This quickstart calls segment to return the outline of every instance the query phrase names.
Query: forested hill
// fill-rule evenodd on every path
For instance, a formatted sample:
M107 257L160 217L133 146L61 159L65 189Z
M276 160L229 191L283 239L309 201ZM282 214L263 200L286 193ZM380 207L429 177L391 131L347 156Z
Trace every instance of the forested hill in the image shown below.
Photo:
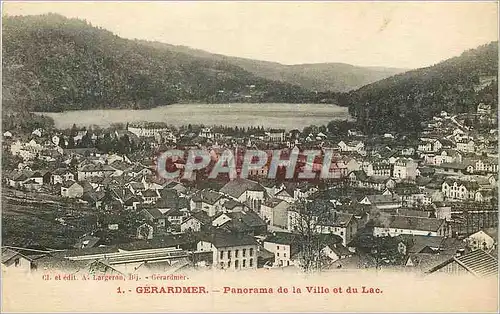
M381 133L391 131L420 130L421 122L444 110L450 113L475 112L477 105L481 102L492 105L496 110L498 101L498 41L467 51L458 56L429 67L411 71L388 78L363 87L348 94L344 105L349 105L350 113L356 117L360 128L367 132Z
M301 87L259 77L239 67L222 60L200 58L180 52L144 44L139 41L123 39L106 30L95 27L82 20L66 18L56 14L34 16L3 16L3 88L3 109L43 111L56 111L78 109L117 108L148 108L178 102L315 102L315 94Z
M228 62L260 77L272 80L285 82L303 87L311 90L323 92L329 91L338 92L346 92L357 89L363 86L391 76L397 74L407 71L407 69L380 67L364 67L341 63L324 63L304 64L286 65L274 62L263 61L244 58L234 57L211 53L205 51L184 46L179 46L155 42L141 41L145 44L157 47L162 47L170 50L185 53L197 57Z

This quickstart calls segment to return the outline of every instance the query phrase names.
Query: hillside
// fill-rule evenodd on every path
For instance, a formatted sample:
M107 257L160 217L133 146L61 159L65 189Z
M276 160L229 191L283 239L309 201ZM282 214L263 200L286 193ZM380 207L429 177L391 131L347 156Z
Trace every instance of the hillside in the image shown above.
M346 95L344 106L348 104L350 113L357 118L358 125L363 131L379 133L389 131L420 130L421 122L444 110L452 114L464 112L475 112L477 105L482 102L497 108L498 98L498 83L496 78L498 74L498 42L493 42L465 52L458 56L429 67L411 71L388 78L363 87ZM488 84L494 77L495 81Z
M2 89L4 109L10 110L56 111L80 109L115 108L148 108L178 102L305 102L315 101L315 95L304 88L259 77L235 65L221 60L202 58L121 38L106 30L94 27L85 21L66 18L56 14L48 15L3 17L3 85Z
M407 69L375 67L362 67L341 63L328 63L285 65L279 63L255 60L243 58L233 57L210 53L202 50L189 48L184 46L178 46L154 42L141 41L142 43L156 47L163 47L170 50L187 54L197 57L227 62L243 69L257 76L272 80L285 82L312 90L324 92L324 91L345 92L359 88L363 86L391 76L397 74L407 71Z

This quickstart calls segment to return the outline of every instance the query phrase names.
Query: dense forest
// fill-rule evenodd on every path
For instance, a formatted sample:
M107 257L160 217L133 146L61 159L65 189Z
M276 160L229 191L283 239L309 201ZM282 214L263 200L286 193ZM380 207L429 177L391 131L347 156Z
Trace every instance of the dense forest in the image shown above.
M257 76L275 81L280 81L303 87L313 91L324 92L332 91L335 92L347 92L402 72L408 71L409 69L378 67L366 67L358 66L342 63L323 63L303 64L285 65L279 63L228 56L211 53L203 50L157 42L145 41L140 42L151 46L164 48L170 50L185 53L197 57L215 60L224 61L239 67Z
M95 27L83 20L66 18L56 14L34 16L8 16L3 18L3 104L5 108L18 110L22 108L33 111L57 111L77 109L114 108L147 108L179 102L301 102L318 101L316 94L295 85L261 78L227 62L195 57L184 53L144 44L139 41L123 39L106 30Z
M358 126L366 133L379 133L389 131L402 131L411 130L418 131L421 127L421 122L444 110L450 113L475 112L477 105L482 102L490 105L496 110L498 99L498 86L496 78L498 73L498 42L494 42L465 52L459 56L444 61L436 65L399 74L363 87L346 95L343 100L343 105L349 105L350 114L357 118ZM481 87L482 80L495 77L495 81L488 85Z

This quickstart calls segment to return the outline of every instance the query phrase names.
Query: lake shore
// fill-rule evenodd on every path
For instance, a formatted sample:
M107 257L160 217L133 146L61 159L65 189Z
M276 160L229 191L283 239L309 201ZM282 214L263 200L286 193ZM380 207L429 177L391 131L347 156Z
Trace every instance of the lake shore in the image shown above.
M87 126L96 125L104 128L115 123L127 123L143 121L154 122L163 122L176 126L192 124L221 125L232 127L239 127L258 126L278 128L283 128L289 130L296 128L301 129L306 126L313 124L317 125L326 124L332 120L352 120L348 112L348 108L329 104L294 104L272 103L239 103L217 104L198 104L176 104L141 110L118 109L82 110L59 112L35 113L53 118L57 128L70 128L74 123L78 126Z

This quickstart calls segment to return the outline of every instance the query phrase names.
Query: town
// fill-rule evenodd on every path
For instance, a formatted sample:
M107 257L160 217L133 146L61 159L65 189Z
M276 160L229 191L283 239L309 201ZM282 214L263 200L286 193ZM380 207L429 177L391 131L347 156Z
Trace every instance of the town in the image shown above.
M31 274L64 268L75 272L83 270L123 276L147 269L158 274L171 274L189 269L216 269L224 271L272 271L288 268L300 271L356 271L360 269L393 270L429 275L437 273L467 273L479 277L497 274L498 180L497 122L495 110L481 102L475 112L452 115L444 111L425 123L424 131L415 137L405 134L364 135L349 121L333 121L325 126L308 126L294 130L195 125L175 127L161 123L126 123L103 128L92 126L59 130L49 125L35 124L29 128L3 129L3 170L2 209L3 229L2 270ZM158 155L169 150L184 152L195 150L207 152L207 166L189 170L190 174L173 180L158 175ZM241 174L247 150L264 152L270 156L279 152L281 161L273 171L271 157L253 168L246 167L245 177L231 177L228 172L220 172L214 177L208 175L227 149L233 151L237 173ZM186 157L181 156L165 166L169 172L186 171ZM294 168L285 160L295 155ZM320 176L326 168L329 176Z

